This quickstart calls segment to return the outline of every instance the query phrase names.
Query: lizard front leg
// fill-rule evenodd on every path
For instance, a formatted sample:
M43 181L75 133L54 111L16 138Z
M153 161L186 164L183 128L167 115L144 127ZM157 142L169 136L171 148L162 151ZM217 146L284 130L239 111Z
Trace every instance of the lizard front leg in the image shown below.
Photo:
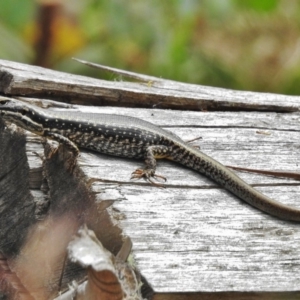
M71 140L60 134L52 132L51 133L48 129L44 130L44 136L52 139L65 146L73 153L73 157L68 159L69 167L71 172L72 172L75 166L77 158L78 157L80 152L78 148ZM50 158L57 150L56 148L50 155Z

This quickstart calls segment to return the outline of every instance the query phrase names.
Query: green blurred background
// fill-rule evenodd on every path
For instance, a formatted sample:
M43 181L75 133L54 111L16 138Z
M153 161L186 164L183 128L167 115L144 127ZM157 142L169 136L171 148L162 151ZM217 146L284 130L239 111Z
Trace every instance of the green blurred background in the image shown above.
M140 0L88 0L84 1L72 0L41 1L23 0L2 0L0 6L0 33L1 39L0 58L44 66L58 70L102 78L112 79L112 75L84 66L70 59L74 57L110 66L170 79L199 84L245 90L261 91L300 95L300 1L296 0L159 0L146 1Z

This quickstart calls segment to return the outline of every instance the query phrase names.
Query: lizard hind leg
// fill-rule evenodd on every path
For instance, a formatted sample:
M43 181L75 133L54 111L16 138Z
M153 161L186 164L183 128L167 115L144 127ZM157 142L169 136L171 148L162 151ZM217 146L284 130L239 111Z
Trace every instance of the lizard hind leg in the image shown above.
M165 181L167 180L166 177L159 175L155 173L157 162L156 164L156 159L168 158L169 156L169 147L162 145L153 145L155 146L150 146L147 148L145 158L146 156L145 163L146 165L144 169L138 169L134 171L131 175L131 179L139 179L143 178L147 181L154 185L160 186L162 185L156 182L151 178L158 179L162 179Z

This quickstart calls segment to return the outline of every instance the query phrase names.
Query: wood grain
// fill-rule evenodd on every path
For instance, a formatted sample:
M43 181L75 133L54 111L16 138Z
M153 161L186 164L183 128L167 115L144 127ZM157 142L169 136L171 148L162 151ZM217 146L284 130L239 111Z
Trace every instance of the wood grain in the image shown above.
M214 111L274 111L279 112L298 111L299 97L273 94L231 90L199 85L182 83L149 76L143 76L135 73L136 79L140 78L141 82L109 81L97 79L50 70L42 68L4 60L0 60L0 92L9 95L23 95L56 100L75 104L104 105L128 107L136 107L159 108L201 111L211 110ZM116 68L114 72L119 72ZM121 74L125 72L119 71Z
M79 163L84 173L90 178L98 178L92 187L102 200L115 201L109 210L113 218L122 229L124 233L132 238L136 262L142 273L147 279L151 278L151 285L158 294L162 292L229 291L294 291L298 289L298 276L300 231L299 224L278 220L251 207L225 191L206 178L170 162L159 162L157 172L168 177L165 190L153 187L142 181L133 182L129 180L132 171L144 162L126 160L82 151ZM152 122L157 123L187 139L197 136L201 136L200 146L203 151L226 164L264 169L298 171L297 155L299 134L294 128L296 115L286 114L279 123L277 114L262 113L254 119L255 113L243 113L245 122L239 122L240 116L236 114L181 112L180 118L165 118L168 112L157 110L152 113ZM284 203L299 207L300 182L248 173L240 173L241 177L267 195ZM148 110L127 109L124 114L146 118ZM102 112L113 113L114 108L98 108ZM259 128L269 133L267 134L256 133ZM215 119L217 124L211 127ZM87 111L86 107L81 109Z
M129 236L133 243L133 261L141 273L155 292L155 299L227 299L299 299L300 229L299 224L279 220L261 212L238 199L201 175L168 161L159 161L157 172L167 177L166 188L156 188L143 181L130 181L130 174L144 162L111 157L83 150L78 160L81 180L85 180L84 191L89 190L99 210L105 218L97 223L107 240L106 246L115 254L120 246L120 234ZM185 140L201 137L194 145L200 146L201 150L224 164L248 168L299 173L299 105L298 97L217 90L199 87L203 93L207 107L214 107L214 102L221 103L217 110L223 108L222 99L233 103L238 111L201 111L106 107L93 107L70 105L59 105L40 99L48 90L55 100L61 100L61 96L70 93L64 101L78 103L90 94L97 92L88 104L114 103L116 99L125 99L123 105L138 103L137 95L129 100L137 86L143 86L148 96L153 93L156 105L163 88L179 94L176 109L183 108L184 101L180 101L182 96L178 90L178 85L191 99L195 96L190 85L161 81L154 82L154 86L149 87L143 83L125 83L105 82L105 90L96 79L82 78L83 85L78 87L78 77L56 77L55 90L50 87L54 84L53 76L42 74L38 67L34 73L30 67L22 67L18 64L11 64L1 61L0 74L10 77L0 83L3 93L36 95L36 101L49 109L69 109L85 112L117 113L142 118L177 134ZM32 198L38 209L33 216L47 216L48 211L43 192L44 168L42 161L34 152L44 155L43 140L26 131L26 153L30 169L25 177ZM299 208L300 181L251 173L237 172L243 179L267 195L279 201ZM68 200L72 192L66 196L62 194L67 184L62 177L57 177L51 188L57 202L63 199L62 205L70 204L70 210L74 209ZM252 104L254 109L261 109L260 105L278 106L277 112L247 111ZM48 165L51 170L55 175L56 165ZM2 160L1 165L15 159L13 155L9 160ZM108 234L112 228L116 229L114 237ZM292 107L297 112L282 113ZM105 226L106 222L112 225L109 230ZM199 104L198 110L204 108ZM190 103L186 108L191 109Z

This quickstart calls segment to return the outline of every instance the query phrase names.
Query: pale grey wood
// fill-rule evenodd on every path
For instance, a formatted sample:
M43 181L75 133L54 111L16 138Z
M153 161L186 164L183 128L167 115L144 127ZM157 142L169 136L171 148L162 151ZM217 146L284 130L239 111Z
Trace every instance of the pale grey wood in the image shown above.
M259 105L267 102L271 107L276 102L284 99L291 103L297 107L299 107L299 96L293 97L267 93L260 93L245 91L240 91L202 85L179 82L159 77L151 76L111 67L93 63L75 58L73 59L79 62L99 69L105 70L126 78L130 78L146 82L149 86L162 89L176 91L177 93L184 92L190 92L195 95L201 95L202 99L212 100L227 101L231 104L227 105L234 109L233 102L244 102L250 100L252 102L243 107L253 108L253 104L257 103Z
M157 171L167 177L166 190L153 187L142 181L129 181L130 173L138 167L143 166L143 162L110 157L82 150L81 156L78 161L87 178L98 180L91 186L99 200L106 202L113 220L133 241L133 252L136 263L141 272L148 280L156 293L167 292L251 291L256 292L296 291L298 287L297 275L299 260L299 225L275 219L253 208L221 189L214 183L204 177L170 162L159 162ZM202 140L195 142L206 153L226 164L264 169L297 171L299 133L296 129L295 123L299 118L299 113L280 115L273 113L229 113L180 112L180 118L175 118L179 112L156 110L151 111L140 109L124 109L121 113L147 119L170 130L188 140L201 135ZM299 184L296 180L269 177L248 173L239 173L249 184L260 185L258 189L284 203L298 206ZM40 138L28 133L27 148L32 172L40 167L41 159L32 151L42 152L39 146ZM117 108L93 108L74 106L75 110L111 113L121 112Z
M280 291L295 298L294 291L299 291L300 235L298 224L278 220L251 207L228 193L206 178L170 162L159 162L157 171L168 178L165 189L154 188L143 181L130 181L130 174L137 168L143 166L143 162L110 157L82 150L78 163L88 180L95 179L91 187L103 209L107 207L114 224L122 229L124 235L130 236L133 242L133 255L136 265L158 295L191 292L217 297L215 292L230 292L267 294L280 297ZM75 110L124 114L143 118L176 133L186 140L201 136L194 144L200 146L202 151L225 164L259 169L298 172L299 132L300 113L283 114L263 112L208 112L176 111L156 109L131 109L107 107L74 107ZM171 102L179 99L177 108L183 105L182 99L204 99L208 103L216 101L223 109L232 99L239 109L252 108L267 109L261 103L268 106L276 104L278 109L299 108L299 97L231 91L158 80L150 84L140 83L108 82L51 71L10 62L0 61L1 86L3 92L31 94L49 91L56 97L69 92L71 97L85 97L98 91L90 103L101 96L111 103L119 99L120 95L127 97L134 95L131 103L137 103L139 94L153 95L156 100L162 95L173 97ZM240 176L266 194L284 203L300 207L299 202L300 183L292 179L275 178L240 172ZM29 183L35 203L44 201L39 185L42 181L41 158L32 152L43 154L41 139L27 132L26 148L30 166ZM222 99L228 101L225 106Z
M141 272L147 279L156 293L236 291L243 292L290 292L299 290L298 267L300 260L300 233L298 224L279 220L257 210L228 193L206 178L170 162L159 162L157 171L167 177L166 190L150 186L143 181L129 181L130 173L143 165L142 161L128 160L82 151L78 161L87 178L95 178L92 188L98 196L99 201L107 201L110 213L115 223L122 228L124 234L130 236L133 242L133 252L136 263ZM225 164L271 170L280 170L298 172L298 144L300 132L296 130L295 120L299 120L299 114L288 114L262 113L258 114L251 112L241 114L233 113L220 113L180 112L180 118L175 119L176 112L154 110L151 116L154 123L161 125L186 139L201 136L202 140L196 142L206 154L210 155ZM297 180L268 177L249 173L239 173L241 177L267 195L284 203L299 207L300 184ZM149 110L125 109L122 113L147 119L149 115ZM81 111L86 111L113 113L121 111L114 108L98 108L74 107ZM241 120L242 115L245 121Z
M298 267L300 260L300 236L299 225L279 220L260 212L219 188L207 178L168 162L159 162L158 172L168 177L167 188L163 189L148 186L142 182L129 182L130 173L136 168L142 166L142 162L130 161L84 152L79 160L88 176L103 181L93 184L94 190L100 193L106 189L118 191L111 210L125 234L129 235L133 241L135 258L141 271L150 281L152 286L156 292L235 291L295 291L299 290ZM215 113L207 114L180 112L180 118L162 118L161 114L168 114L157 110L152 116L155 123L163 122L166 127L187 139L202 135L201 150L226 164L264 169L298 171L298 151L299 131L292 131L295 126L294 120L299 118L298 114L282 116L283 122L277 121L282 118L272 113L256 115L252 113L243 113L247 122L235 127L230 124L238 124L240 115ZM247 173L239 173L250 184L261 185L258 189L281 202L299 207L300 183L295 180L269 177ZM176 123L180 125L190 119L194 120L194 127L172 127ZM203 118L209 119L207 127L216 120L215 128L201 128ZM143 117L146 112L133 110L131 115ZM104 108L104 112L115 112L110 108ZM256 131L260 128L264 128L263 134ZM93 167L84 168L84 164L90 167L93 161ZM223 118L221 125L220 114Z
M9 95L23 95L54 99L67 102L76 103L85 103L101 105L106 104L110 105L123 106L170 108L189 110L234 110L277 111L281 112L286 111L298 111L300 97L230 90L205 86L186 84L168 80L153 77L147 82L141 82L137 83L133 82L115 81L114 82L96 79L83 76L79 76L9 61L0 60L0 92ZM143 75L140 79L144 80Z

